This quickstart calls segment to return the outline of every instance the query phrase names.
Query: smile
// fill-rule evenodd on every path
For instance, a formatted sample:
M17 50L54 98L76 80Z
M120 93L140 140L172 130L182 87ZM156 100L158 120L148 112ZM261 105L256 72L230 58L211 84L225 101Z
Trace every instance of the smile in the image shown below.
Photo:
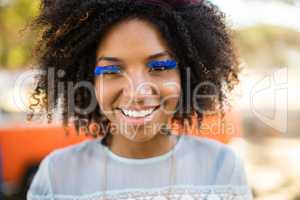
M153 118L154 112L161 106L156 106L158 107L154 107L141 110L133 110L118 108L118 110L120 110L124 119L128 124L137 125L143 124L149 121Z
M156 110L159 106L151 108L148 109L140 110L132 110L119 108L123 114L124 115L128 117L138 118L140 117L144 117L148 116L152 114L154 110Z
M129 110L121 109L122 113L127 116L130 117L143 117L151 115L151 113L157 108L154 108L150 109L137 111L135 110Z

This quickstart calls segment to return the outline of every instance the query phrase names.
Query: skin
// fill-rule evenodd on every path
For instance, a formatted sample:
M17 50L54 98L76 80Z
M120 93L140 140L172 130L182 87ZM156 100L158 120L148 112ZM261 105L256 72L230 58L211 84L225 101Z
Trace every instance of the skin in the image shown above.
M117 74L107 74L99 76L95 78L95 91L99 105L103 113L110 121L112 125L112 136L108 143L108 148L117 155L130 158L145 158L157 156L165 153L169 151L173 148L177 141L174 135L168 136L160 132L160 125L168 123L176 109L180 94L180 73L178 67L174 69L158 71L151 71L147 64L149 61L156 60L161 61L169 59L174 59L170 50L157 28L149 22L139 19L128 19L113 26L101 41L96 52L97 66L118 65L121 69L121 73ZM139 106L151 106L160 105L159 109L155 111L152 120L143 125L128 125L124 120L121 111L115 108L121 107L125 108L132 105ZM115 59L107 59L107 57L112 57Z

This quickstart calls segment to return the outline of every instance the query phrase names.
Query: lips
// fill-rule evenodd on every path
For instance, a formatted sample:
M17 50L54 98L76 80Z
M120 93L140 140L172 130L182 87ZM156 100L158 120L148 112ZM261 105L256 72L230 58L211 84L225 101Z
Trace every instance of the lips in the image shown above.
M141 125L145 124L153 119L154 116L156 112L160 106L145 106L141 107L140 105L139 109L136 109L138 107L135 107L131 106L126 109L128 111L124 111L122 108L118 108L116 109L121 111L120 112L121 116L126 123L130 125ZM141 112L143 113L143 112L148 109L148 110L153 109L151 112L143 116L127 116L128 112L133 112L130 114L138 114L135 112ZM128 109L130 108L131 110ZM132 108L136 108L134 109Z
M152 109L157 109L157 108L161 106L159 105L154 105L156 106L150 105L152 106L134 106L122 107L118 107L115 109L123 110L127 110L138 111L142 111Z
M128 117L137 118L142 117L146 117L152 114L155 110L159 108L159 106L155 107L151 107L150 109L150 107L142 109L137 110L135 109L120 109L122 108L118 109L122 112L122 114Z

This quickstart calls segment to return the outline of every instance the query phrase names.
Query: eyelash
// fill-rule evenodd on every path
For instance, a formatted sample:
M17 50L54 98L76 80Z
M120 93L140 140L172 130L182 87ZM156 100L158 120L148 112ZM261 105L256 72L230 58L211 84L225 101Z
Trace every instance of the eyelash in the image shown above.
M166 70L175 69L177 66L177 62L174 60L168 60L164 61L152 61L146 65L152 70L149 71L162 71ZM121 71L119 66L111 65L109 66L96 66L94 73L96 77L97 76L108 74L117 74Z
M97 76L108 74L116 74L120 72L120 68L119 67L114 65L109 65L111 66L96 66L94 73L96 77Z
M177 62L174 60L168 60L164 61L152 61L147 65L152 69L157 70L158 68L158 71L166 70L175 69L177 66Z

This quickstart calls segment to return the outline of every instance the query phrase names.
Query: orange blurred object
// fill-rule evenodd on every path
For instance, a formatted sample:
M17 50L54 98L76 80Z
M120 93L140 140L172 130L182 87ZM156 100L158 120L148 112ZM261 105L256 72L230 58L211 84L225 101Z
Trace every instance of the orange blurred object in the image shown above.
M15 126L8 128L0 128L0 145L2 157L2 167L3 181L6 185L13 186L21 187L27 172L31 168L38 165L42 158L55 149L67 146L73 144L78 143L88 138L83 135L77 135L72 128L68 136L65 133L63 128L58 126L41 126L35 125L37 126L24 127L26 126Z
M230 142L231 138L235 137L239 137L241 136L241 132L240 119L238 112L232 111L231 112L227 112L224 116L224 118L222 118L220 113L214 114L208 114L204 115L203 120L200 125L197 123L196 116L192 116L192 124L189 126L187 125L185 130L175 122L172 126L172 128L176 134L180 133L184 133L188 135L192 135L200 137L204 137L211 138L226 144L226 143Z
M20 190L29 169L35 166L37 167L42 158L55 149L60 148L77 143L87 139L92 139L92 137L85 136L84 134L77 134L73 128L70 128L69 136L65 134L64 129L60 126L38 125L28 127L20 126L15 126L8 128L0 128L0 145L2 157L2 165L3 183L11 185L16 185ZM220 141L224 143L228 143L232 137L236 137L240 136L240 127L239 118L236 112L231 112L226 114L225 118L223 120L220 115L206 115L203 120L201 127L198 127L195 116L192 119L193 125L184 131L179 125L174 123L172 127L174 134L182 133L189 134L201 137L208 137Z

